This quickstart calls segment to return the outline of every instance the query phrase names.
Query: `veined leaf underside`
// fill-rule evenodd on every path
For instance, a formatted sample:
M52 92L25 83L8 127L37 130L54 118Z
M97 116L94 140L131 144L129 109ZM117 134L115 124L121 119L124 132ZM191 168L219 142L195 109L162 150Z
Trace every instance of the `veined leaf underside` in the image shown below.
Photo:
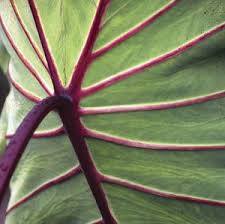
M225 198L220 198L217 194L200 192L197 186L189 184L184 170L184 187L164 185L157 180L157 176L149 177L158 173L153 165L141 177L140 170L135 174L125 168L113 168L111 172L105 161L101 163L100 159L106 159L106 149L101 152L96 147L109 147L110 152L122 152L121 157L113 154L112 161L120 167L120 159L129 153L134 156L140 154L140 158L156 158L158 163L168 155L168 166L174 173L168 183L172 185L175 183L172 177L177 171L171 164L181 156L188 156L181 169L187 169L192 156L202 163L204 158L211 155L215 157L225 149L225 143L220 138L207 141L203 134L198 136L197 132L207 129L222 130L224 115L223 109L225 93L223 88L200 91L193 87L193 94L185 93L180 96L171 92L168 96L162 95L162 99L146 102L147 89L144 95L141 91L141 80L151 75L150 80L158 82L164 77L167 70L169 74L166 80L174 74L182 86L186 85L178 78L190 70L194 72L201 66L193 61L195 58L210 69L215 67L213 59L217 58L224 62L223 49L225 45L218 50L214 45L224 37L225 23L218 15L218 21L213 22L209 21L201 30L191 32L180 37L181 41L171 42L171 47L161 50L153 50L158 46L152 46L152 52L142 53L144 46L140 47L141 36L145 35L161 26L166 29L167 19L173 16L187 4L181 0L163 1L145 18L140 19L111 39L105 35L108 26L115 26L120 13L126 12L126 7L133 7L135 1L124 1L119 10L112 8L120 4L115 0L90 0L88 6L94 13L92 19L87 22L88 32L85 37L85 43L81 42L78 57L72 70L68 68L68 72L62 75L57 56L59 51L53 49L54 44L43 20L44 11L42 1L27 0L36 30L36 35L32 34L31 29L22 16L18 1L10 0L8 4L30 49L40 65L33 64L33 58L28 58L21 47L16 43L11 31L8 26L8 19L0 13L0 21L6 44L12 56L8 72L13 91L31 104L40 105L45 97L63 97L70 102L50 113L59 115L63 124L59 120L49 127L43 126L33 134L32 141L40 141L62 137L67 134L73 146L79 162L69 169L63 170L37 185L21 195L8 206L7 214L9 215L45 192L52 188L84 175L101 214L86 223L125 223L128 218L120 214L115 206L121 198L115 197L114 192L119 192L123 195L130 195L124 192L134 192L131 198L140 193L152 197L153 208L163 204L164 200L192 205L196 211L211 208L222 209L225 205ZM24 85L15 72L18 68L25 70L38 87L36 92ZM133 98L124 103L123 98L126 91L126 82L129 89L129 82L138 84L132 87L134 92L137 87L141 97ZM170 216L165 208L162 213L166 218L162 223L169 222L170 218L176 222L187 221L184 214L180 220ZM171 131L168 138L161 137L161 132L157 126ZM212 170L207 170L212 177L221 166L211 163ZM208 106L211 113L217 112L215 120L207 121L211 116L205 111ZM141 59L132 55L132 49L126 52L127 46L133 47L135 53L139 53ZM196 16L201 10L201 4L196 3L197 10L190 16ZM13 132L7 131L6 136L9 140L15 136ZM201 111L204 117L195 123L191 121L197 118ZM158 92L161 84L155 84L152 91ZM196 126L196 136L187 137ZM121 94L121 99L108 99L114 95ZM149 41L158 41L152 32L153 37L149 37ZM159 176L161 171L164 176L166 169L159 167ZM115 69L110 60L114 57L116 63ZM203 51L208 47L210 53L206 56ZM169 125L178 131L173 135ZM172 66L180 61L181 66L176 68ZM190 178L195 180L197 174L190 174ZM10 128L15 132L20 123L18 121L16 127ZM144 169L144 166L137 163L138 169ZM217 68L223 70L222 64L218 63ZM183 131L185 136L179 136L179 131ZM129 202L128 196L121 197ZM45 72L49 77L42 75L41 71ZM111 66L113 70L107 70L107 66ZM172 85L168 80L168 90ZM185 19L189 17L183 11ZM117 57L123 53L121 60ZM176 116L184 120L176 120ZM218 4L225 6L219 0ZM137 47L131 44L137 42ZM97 77L92 77L95 71ZM132 120L138 124L132 125ZM145 177L150 180L140 180ZM96 73L101 71L102 64L102 74ZM174 29L173 24L169 25ZM121 64L121 68L116 67ZM111 124L112 120L116 123Z

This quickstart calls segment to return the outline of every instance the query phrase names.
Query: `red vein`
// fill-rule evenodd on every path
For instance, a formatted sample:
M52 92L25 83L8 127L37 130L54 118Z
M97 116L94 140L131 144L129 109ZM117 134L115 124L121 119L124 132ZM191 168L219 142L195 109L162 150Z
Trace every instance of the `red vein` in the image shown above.
M123 42L136 34L141 31L149 25L153 23L162 16L175 7L180 0L173 0L148 18L143 21L137 25L133 28L128 31L117 38L104 46L100 49L95 51L92 56L93 58L94 59L100 56L101 56L113 48L117 46Z
M153 150L174 151L196 151L217 150L225 150L225 145L221 145L217 144L213 145L209 144L204 145L202 144L192 144L194 145L188 144L174 144L154 143L148 142L123 138L116 136L111 135L85 128L85 133L86 137L88 137L98 139L103 141L110 142L116 144L135 148L139 148Z
M87 146L82 132L82 126L79 115L78 111L79 103L79 96L81 83L84 75L89 63L89 57L88 57L96 39L100 22L106 7L108 3L108 0L100 0L97 8L96 13L86 44L84 48L73 76L71 85L69 86L69 90L72 94L75 93L73 100L69 98L70 102L59 109L60 116L63 122L80 164L89 185L105 223L110 224L115 224L116 222L114 218L111 213L105 194L101 186L98 173ZM29 0L30 5L37 25L42 42L44 45L46 40L44 37L38 14L35 5L34 0ZM47 52L48 54L48 48L46 48ZM52 62L52 60L49 61Z
M225 23L222 23L197 37L173 50L166 53L162 55L152 59L147 62L121 72L115 75L113 75L97 83L83 89L83 93L82 94L84 97L93 94L114 84L130 77L145 70L146 69L152 68L152 67L167 61L183 53L192 48L198 44L209 38L215 34L225 29Z
M34 133L32 137L33 139L46 138L50 138L59 136L66 133L65 132L65 131L63 127L59 127L59 128L52 129L52 130L37 132ZM7 134L6 137L7 138L9 139L13 137L15 135L13 134Z
M199 197L191 196L183 194L177 194L169 192L163 191L153 188L147 187L143 185L139 184L133 182L118 178L106 175L102 175L102 181L106 183L117 185L133 190L140 192L157 196L164 198L177 200L181 201L185 201L195 203L203 204L213 206L225 207L225 203L224 201L209 199Z
M106 10L110 3L110 0L105 0L106 2L104 6L101 10L96 11L96 13L92 22L92 24L88 34L86 42L82 50L77 64L74 68L73 72L72 73L71 80L69 83L69 92L72 94L75 89L80 88L83 79L88 68L92 61L92 52L94 45L95 42L100 31L101 31L101 27L100 27L102 19L106 11Z
M61 93L63 89L62 84L59 77L60 77L58 73L57 68L52 55L50 51L46 36L44 32L43 26L41 22L40 16L36 5L35 0L29 0L29 3L33 16L36 26L39 36L41 42L45 55L47 61L50 74L52 81L54 87L55 93L60 94L60 91Z
M78 94L79 94L82 82L89 65L90 64L92 60L91 56L94 45L100 30L100 26L102 19L103 16L110 1L111 0L100 0L100 2L97 8L96 13L89 32L87 40L84 47L82 51L75 70L72 76L72 79L69 85L69 91L72 96L74 93L74 97ZM74 92L77 91L75 95Z
M80 166L76 166L68 171L62 175L56 177L50 180L45 183L44 183L22 198L11 206L7 211L7 214L21 205L25 203L36 196L44 191L48 190L48 189L64 182L67 181L73 177L81 173L81 169Z
M61 106L61 104L68 100L64 97L59 97L53 96L43 100L39 103L34 106L33 108L24 119L20 125L17 129L15 134L7 146L4 154L0 160L0 205L2 201L7 188L8 188L11 177L14 172L21 157L27 145L35 130L48 113L52 110Z
M48 72L48 67L40 51L33 41L25 26L19 13L15 3L15 0L10 0L11 5L13 9L18 21L22 28L30 43L37 55L40 60Z
M51 96L51 90L46 86L44 82L39 75L28 61L24 56L19 50L15 44L10 34L7 30L4 23L3 22L1 15L0 16L0 23L7 38L10 44L14 50L21 61L24 65L30 72L35 78L39 83L48 95Z
M16 82L12 77L10 71L8 74L9 79L11 83L19 93L21 93L24 97L33 102L37 103L41 101L41 98L38 97L34 95L25 89Z
M192 105L199 104L210 101L225 97L225 91L222 91L211 94L183 100L179 100L170 102L165 102L153 104L146 104L126 105L107 106L103 107L86 107L80 108L80 115L90 115L103 114L116 113L129 112L148 111L157 110L172 109L176 108L189 106Z

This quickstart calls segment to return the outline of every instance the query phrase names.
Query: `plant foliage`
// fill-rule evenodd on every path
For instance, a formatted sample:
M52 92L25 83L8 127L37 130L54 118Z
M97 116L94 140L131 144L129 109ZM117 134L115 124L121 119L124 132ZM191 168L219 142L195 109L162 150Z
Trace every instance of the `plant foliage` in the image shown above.
M95 223L150 224L204 224L209 223L224 224L225 210L225 84L225 0L51 0L0 0L0 12L1 36L10 55L10 61L8 71L12 87L1 117L0 144L2 151L9 141L0 163L0 215L4 218L6 213L6 224L76 224ZM10 199L5 212L6 203L4 198L10 188Z

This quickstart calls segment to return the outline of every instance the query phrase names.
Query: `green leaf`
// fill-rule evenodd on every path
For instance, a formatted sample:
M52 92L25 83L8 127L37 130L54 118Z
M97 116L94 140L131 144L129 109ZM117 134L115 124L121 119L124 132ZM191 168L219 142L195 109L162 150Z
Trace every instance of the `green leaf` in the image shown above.
M66 94L82 75L82 88L78 97L74 94L74 99L80 101L79 115L82 121L86 142L97 168L107 200L111 213L120 224L144 224L154 223L167 224L224 223L225 195L225 131L225 78L224 74L225 68L225 2L221 0L170 0L111 0L106 10L102 15L100 27L92 30L99 7L104 0L50 1L38 0L34 1L46 45L40 37L40 28L27 0L2 0L0 3L1 33L4 43L11 57L9 72L12 87L1 118L0 145L2 151L5 145L5 134L10 138L15 132L22 120L35 104L49 95L54 95L53 80L49 62L53 62L61 84ZM70 224L101 223L102 215L98 208L99 202L92 193L92 187L85 177L86 173L82 169L65 132L56 110L47 116L33 136L11 180L10 186L11 192L6 224ZM50 58L46 53L48 49Z

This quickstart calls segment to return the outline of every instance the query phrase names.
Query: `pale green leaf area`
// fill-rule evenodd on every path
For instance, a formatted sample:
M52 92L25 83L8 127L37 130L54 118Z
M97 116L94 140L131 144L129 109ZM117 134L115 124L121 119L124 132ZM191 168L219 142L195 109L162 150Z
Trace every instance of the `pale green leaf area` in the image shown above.
M168 102L188 99L200 96L205 96L217 92L224 91L225 81L224 71L225 67L225 54L224 52L225 44L224 40L225 36L225 32L223 31L185 53L159 65L146 70L132 77L107 88L93 95L83 99L81 106L102 106L119 105L140 104L153 103Z
M213 152L164 152L131 148L123 146L119 146L111 143L107 143L89 139L88 143L95 158L96 158L96 162L101 172L113 176L126 179L133 182L137 182L145 186L152 187L162 190L201 197L211 198L221 200L225 200L224 186L225 182L224 177L225 173L224 166L224 152L217 153L217 151Z
M150 5L148 0L137 1L133 0L113 0L110 5L102 24L103 29L99 36L98 40L96 44L95 49L97 49L103 46L109 42L113 40L144 20L154 13L156 11L170 2L169 0L158 0L152 1Z
M9 66L9 70L11 78L17 83L19 83L26 91L34 96L39 98L42 99L47 97L48 95L40 85L36 79L30 74L29 70L25 68L23 64L18 63L18 61L12 61L11 59Z
M115 177L164 192L225 202L225 150L195 151L164 151L131 147L112 143L87 137L86 141L98 170L103 174ZM198 98L225 91L225 31L221 30L192 48L162 63L147 69L81 100L81 108L92 107L145 104L159 104ZM225 22L225 0L181 0L178 4L145 28L94 60L90 65L84 78L83 87L87 87L112 76L158 57L183 45ZM129 140L155 144L198 145L225 145L225 98L178 108L150 111L126 112L84 116L81 121L89 129ZM49 96L34 76L37 75L45 87L53 94L53 88L42 46L28 2L23 0L1 0L0 5L0 15L5 28L1 27L0 35L10 56L9 71L13 82L0 119L0 152L3 153L6 143L5 135L15 133L16 129L35 104L15 88L15 83L27 93L39 99ZM36 5L47 41L62 84L68 86L87 39L95 15L99 0L35 0ZM109 206L119 224L224 224L225 214L225 207L211 206L205 204L165 198L141 192L114 184L104 183L102 185L107 196ZM74 176L43 190L27 201L23 202L7 214L6 224L91 224L102 217L83 173ZM47 138L31 139L13 176L10 184L11 196L8 209L42 186L63 175L79 164L77 157L66 134ZM132 29L172 2L168 0L112 0L102 20L100 32L93 49L97 51ZM58 113L52 111L39 126L36 133L48 133L62 126Z
M14 133L17 128L27 114L33 107L35 104L22 96L16 89L12 87L12 89L7 99L6 108L7 108L8 124L8 133ZM57 113L53 112L52 111L40 125L37 130L38 131L46 131L51 130L57 128L61 126L61 122L59 118ZM14 109L12 111L11 107L12 108Z
M12 188L10 204L9 206L13 204L23 197L30 193L34 189L45 183L49 180L55 177L63 174L78 164L76 157L66 136L60 136L60 137L49 139L45 139L37 140L33 139L28 146L26 151L22 158L13 178L11 182ZM13 186L18 186L14 190Z
M96 5L92 1L88 0L84 1L85 0L53 0L46 3L46 0L37 0L37 6L41 16L43 25L49 45L53 55L58 68L61 79L64 85L67 85L70 80L73 71L86 40L93 18L95 14Z
M224 223L224 209L219 207L213 209L211 206L200 206L195 204L189 203L186 204L181 202L173 201L166 199L166 200L159 197L147 196L143 193L135 192L116 186L112 186L107 184L105 187L107 190L109 198L112 202L112 207L117 215L119 223L126 224L129 219L129 223L136 224L142 223L145 224L153 223L154 224L173 224L177 223L192 224L205 224L207 223L220 224Z
M1 14L3 24L7 27L7 31L10 36L16 47L17 51L23 54L23 57L26 62L30 64L34 71L38 74L48 87L50 89L52 89L52 86L51 81L49 75L44 66L41 62L36 53L32 47L28 39L23 31L21 26L18 21L16 16L11 6L10 1L6 0L0 2ZM16 54L15 50L6 39L6 35L2 35L3 41L6 46L7 49L10 54L13 61L14 62L20 64L21 68L25 64L18 58L18 54Z
M28 223L37 224L64 224L62 223L71 224L79 224L88 223L99 218L99 214L96 208L95 202L88 188L85 178L81 175L73 178L64 183L51 188L49 190L45 191L37 197L25 204L20 207L11 213L8 217L6 221L7 224L13 223L20 224Z
M99 131L126 138L144 141L154 142L188 144L225 144L225 134L223 131L225 127L225 99L221 99L210 102L187 107L168 110L154 111L147 111L124 113L118 113L105 115L89 116L83 118L84 121L87 127Z
M224 21L224 16L225 8L223 0L217 0L212 2L211 0L189 0L187 1L182 1L165 15L163 16L154 23L131 38L109 52L104 56L95 61L91 66L84 82L84 86L87 86L109 76L137 65L145 62L151 59L176 48L188 41L201 34ZM121 27L118 23L116 27ZM151 11L148 15L152 15ZM146 11L147 7L145 7Z

